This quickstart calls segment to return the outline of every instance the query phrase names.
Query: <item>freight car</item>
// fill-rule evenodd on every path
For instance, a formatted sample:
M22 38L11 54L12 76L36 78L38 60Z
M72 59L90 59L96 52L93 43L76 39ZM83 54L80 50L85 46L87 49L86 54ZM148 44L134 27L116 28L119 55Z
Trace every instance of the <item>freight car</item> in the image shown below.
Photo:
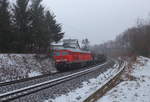
M63 48L61 49L55 49L53 55L54 61L55 59L55 64L56 68L60 71L69 70L67 69L72 69L80 67L83 67L92 63L93 62L93 58L92 54L88 51L83 51L79 49L69 48Z

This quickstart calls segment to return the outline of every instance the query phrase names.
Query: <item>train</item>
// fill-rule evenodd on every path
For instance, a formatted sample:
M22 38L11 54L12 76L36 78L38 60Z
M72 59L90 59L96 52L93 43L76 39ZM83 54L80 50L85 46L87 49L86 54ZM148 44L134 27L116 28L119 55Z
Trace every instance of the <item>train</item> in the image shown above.
M64 43L63 46L58 46L54 49L53 50L53 58L55 62L55 68L56 66L57 70L62 71L70 70L80 68L87 66L94 65L92 64L103 62L107 59L103 56L99 55L94 56L90 51L85 51L80 49L82 48L78 47L79 44L75 43L70 44L71 41L74 42L77 40L73 40L69 41L69 44L67 39L66 41L64 41L67 42L67 43ZM76 45L76 46L73 45L77 44Z
M58 70L61 71L65 71L63 70L75 67L83 67L92 63L93 59L93 58L92 54L88 51L83 51L79 49L65 48L63 49L55 49L53 53L53 57L55 61L55 65Z
M92 52L87 51L83 51L79 49L63 48L65 49L57 49L53 51L53 58L55 62L55 66L57 69L57 70L61 71L65 71L75 69L84 67L99 63L105 62L107 58L106 57L106 56L101 54L97 55L96 56L91 53Z

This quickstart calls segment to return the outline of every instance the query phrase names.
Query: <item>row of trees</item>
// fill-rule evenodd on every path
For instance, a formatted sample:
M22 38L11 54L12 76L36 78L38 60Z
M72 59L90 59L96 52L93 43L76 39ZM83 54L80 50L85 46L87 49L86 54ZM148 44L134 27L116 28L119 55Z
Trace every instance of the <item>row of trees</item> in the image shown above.
M146 57L150 56L150 44L149 46L150 40L150 23L147 21L140 20L140 23L136 23L138 24L134 27L132 27L128 29L119 35L118 35L114 41L109 41L100 45L94 45L96 46L92 47L92 50L96 52L97 53L103 53L109 56L117 57L120 56L134 56L132 55L148 56Z
M47 52L50 46L50 43L55 42L57 42L62 39L64 34L62 31L61 24L57 23L56 18L55 20L55 15L48 10L45 10L45 9L42 4L41 5L42 0L16 0L16 3L11 6L8 0L0 0L0 52L3 53L43 53Z
M130 28L124 32L118 40L120 40L120 42L121 42L125 45L126 43L126 49L128 49L132 54L145 56L149 56L150 54L150 44L149 46L150 40L150 24L146 23L147 24L141 23L143 24L138 25L135 27Z

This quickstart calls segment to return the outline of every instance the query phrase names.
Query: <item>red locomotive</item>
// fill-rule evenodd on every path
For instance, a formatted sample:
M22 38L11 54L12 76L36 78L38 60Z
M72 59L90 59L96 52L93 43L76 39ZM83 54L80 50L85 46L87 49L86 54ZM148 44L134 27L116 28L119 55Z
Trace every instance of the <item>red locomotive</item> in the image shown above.
M83 51L79 49L67 48L63 48L61 49L55 49L54 52L54 58L56 66L57 69L61 71L65 69L63 68L67 68L78 67L80 66L81 67L91 63L93 60L92 54L91 53L87 51Z
M78 41L76 40L68 39L70 40L66 40L63 42L63 46L59 47L61 46L56 46L58 47L54 49L54 52L53 57L55 61L56 68L60 71L62 71L66 69L76 67L76 68L86 66L86 65L91 63L93 60L92 54L88 51L82 51L79 46Z

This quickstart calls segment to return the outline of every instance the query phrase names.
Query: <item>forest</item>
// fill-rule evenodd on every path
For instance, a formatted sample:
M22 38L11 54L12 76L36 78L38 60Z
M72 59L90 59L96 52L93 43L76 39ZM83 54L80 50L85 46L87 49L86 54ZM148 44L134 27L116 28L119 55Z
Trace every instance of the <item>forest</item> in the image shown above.
M149 57L150 55L150 24L149 20L143 19L138 19L136 25L130 28L129 28L123 32L118 35L115 40L111 40L99 45L96 45L92 47L93 52L98 53L104 53L104 54L112 57L127 56L142 56Z
M64 32L62 30L62 26L61 24L57 22L55 14L49 10L45 9L43 5L42 4L42 0L17 0L15 1L17 2L13 3L8 0L0 0L0 53L45 53L49 52L50 46L52 42L57 42L63 38L64 34Z

